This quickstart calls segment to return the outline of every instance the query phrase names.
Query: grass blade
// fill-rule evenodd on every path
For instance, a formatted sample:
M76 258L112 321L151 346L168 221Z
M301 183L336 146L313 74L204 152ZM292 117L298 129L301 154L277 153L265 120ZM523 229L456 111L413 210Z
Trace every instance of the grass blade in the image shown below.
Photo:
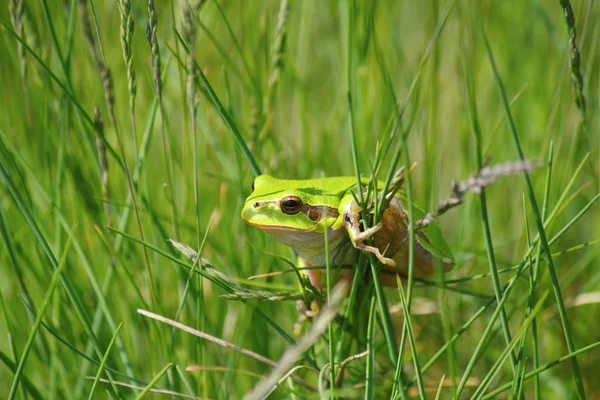
M142 399L145 395L151 391L151 390L162 377L173 365L173 363L168 363L149 383L136 398L136 400L138 400Z
M553 261L552 256L547 239L542 218L537 203L530 178L528 173L524 171L525 184L526 182L527 195L532 208L536 225L540 236L540 240L543 250L547 257L548 267L552 282L567 347L570 353L575 352L575 348L563 299L559 281ZM479 27L488 59L490 63L496 83L509 124L510 130L519 158L524 161L525 157L523 152L507 98L505 88L498 72L493 54L480 20ZM579 366L575 356L571 360L578 396L581 400L585 398L585 392L582 378Z
M572 359L577 356L583 354L599 347L600 347L600 342L596 342L567 355L546 364L529 372L524 375L524 380L537 376L541 373L559 364ZM512 385L512 382L510 382L489 393L482 398L485 400L493 398L504 391L510 389Z
M194 60L194 64L198 73L198 78L205 88L212 103L228 128L229 128L242 152L249 164L255 176L261 175L261 171L252 154L233 119L222 104L199 65ZM177 39L183 44L181 36L177 32ZM184 49L188 49L188 45L183 45Z
M40 400L44 399L44 397L31 380L23 373L21 375L21 380L28 393L36 400ZM16 373L18 365L11 360L10 357L0 350L0 360L14 373Z
M492 282L497 303L499 304L502 297L498 272L487 207L486 192L483 187L479 196L481 212L481 218L485 243ZM476 145L476 157L478 170L482 170L484 163L482 149L483 145L482 142L480 126L474 84L469 84L470 80L466 79L467 85L467 93L470 115L471 125L471 129L475 137ZM501 308L500 313L500 318L505 341L507 345L512 341L508 320L505 310ZM466 76L470 76L472 73L469 63L463 58L464 72ZM514 374L517 362L512 350L509 355Z
M108 345L104 356L102 360L99 368L93 383L88 399L91 400L94 398L94 393L100 378L108 360L111 350L119 333L123 323L121 322L118 326L111 340Z
M50 303L51 298L58 283L66 263L67 256L71 243L71 237L69 237L58 265L54 272L48 288L40 305L40 310L31 329L20 360L19 361L11 387L8 396L8 400L13 400L17 394L17 390L25 364L27 360L34 341L40 327L44 314Z
M367 360L366 380L365 393L365 399L369 400L373 399L374 393L374 381L375 375L374 371L375 357L374 330L376 320L375 301L375 297L371 297L371 302L368 322L367 335L367 353L368 351Z

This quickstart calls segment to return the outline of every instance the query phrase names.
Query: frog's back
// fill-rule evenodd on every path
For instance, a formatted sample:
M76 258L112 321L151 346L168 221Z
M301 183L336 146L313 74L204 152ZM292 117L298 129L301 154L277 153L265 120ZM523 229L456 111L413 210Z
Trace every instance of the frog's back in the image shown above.
M297 195L302 198L305 203L314 205L321 204L333 204L336 200L340 199L350 190L356 187L356 178L349 176L331 177L299 180L287 179L281 179L266 175L261 175L254 180L254 189L250 199L258 199L272 196L277 193L281 195L287 193Z

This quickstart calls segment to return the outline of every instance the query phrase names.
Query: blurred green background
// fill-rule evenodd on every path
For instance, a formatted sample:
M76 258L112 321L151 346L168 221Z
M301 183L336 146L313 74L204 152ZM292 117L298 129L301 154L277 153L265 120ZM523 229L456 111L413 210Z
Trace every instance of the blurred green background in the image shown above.
M20 359L35 319L25 303L38 312L54 271L31 222L37 226L57 261L66 252L63 275L72 289L70 296L61 281L47 303L44 319L70 345L99 360L82 319L91 325L103 352L119 325L123 324L107 365L148 383L170 361L175 367L156 386L208 398L240 398L272 369L226 348L197 339L138 315L137 308L154 309L145 259L140 244L103 228L108 225L139 237L114 124L103 91L103 81L84 27L88 23L98 57L110 70L114 92L114 112L125 155L131 173L140 168L133 184L146 241L179 258L166 239L173 238L195 248L206 234L205 256L219 271L248 284L246 277L289 268L271 253L292 258L286 247L245 225L239 215L254 175L221 114L201 86L197 87L197 130L192 130L187 70L191 62L174 29L186 38L195 37L194 57L264 173L283 178L354 175L347 95L351 83L354 128L362 174L371 173L378 141L386 142L395 113L402 108L401 132L407 134L410 161L418 164L411 176L412 196L428 211L449 194L451 182L477 172L476 146L467 94L472 89L482 136L483 155L492 164L519 159L484 46L479 25L484 28L510 103L525 158L546 162L552 142L554 151L548 210L552 209L587 153L591 153L548 232L550 239L599 192L600 7L591 0L572 1L580 53L585 109L577 106L569 61L569 34L560 1L356 1L353 14L346 1L292 1L280 16L281 1L207 1L192 20L198 34L186 37L185 2L157 1L155 14L162 73L162 113L158 110L151 49L145 33L149 15L146 2L133 0L130 11L135 24L131 45L137 87L133 131L118 1L9 2L0 5L0 161L31 220L19 208L5 177L0 187L3 244L0 246L0 397L7 396L15 375L9 368L15 349ZM205 281L201 288L194 278L189 285L179 321L278 361L289 344L257 315L256 306L290 336L298 313L293 302L245 304L218 297L225 292ZM597 203L551 247L554 253L588 243L591 245L554 258L575 347L581 348L600 340L600 253L594 241L600 237L600 216ZM416 286L414 296L431 306L425 314L412 316L419 356L424 364L495 293L489 276L453 285L472 294L423 286ZM87 398L97 368L40 327L20 379L28 379L46 398ZM503 178L487 190L487 207L498 269L518 264L527 248L524 202L526 188L522 176ZM466 195L464 204L438 219L458 265L445 276L446 281L489 272L478 195ZM487 310L423 376L432 398L443 375L447 378L441 398L452 398L452 378L460 379L495 307ZM159 312L174 319L189 279L187 271L161 255L148 249ZM538 316L538 346L541 365L569 354L552 291ZM576 395L571 362L563 363L539 375L542 398L569 398ZM462 395L469 396L506 347L499 321ZM375 327L377 396L389 396L394 366L388 360L380 327ZM513 334L522 325L529 291L528 272L517 283L506 308ZM577 357L588 398L600 396L599 351L593 350ZM364 396L365 360L353 361L343 383L347 397ZM105 140L115 152L107 151L107 170L99 159L96 143L99 133L88 120L98 105ZM293 273L252 281L267 290L298 290ZM545 167L530 174L539 206L544 199ZM553 287L545 263L541 263L536 295ZM514 379L509 362L504 363L491 387L493 389ZM320 367L329 360L323 338L310 353ZM533 348L530 332L525 345L525 372L532 370ZM198 160L198 230L194 200L194 155ZM96 397L117 396L110 384L100 383ZM354 341L348 355L365 351L364 337ZM525 201L532 237L537 233L529 202ZM288 384L274 392L275 397L288 398L292 389ZM533 378L524 383L525 398L534 397ZM398 291L385 291L390 305L399 303ZM130 398L140 391L119 387L119 396ZM205 365L208 371L185 372L187 365ZM405 374L415 375L406 349ZM18 31L31 51L22 48L12 32ZM316 387L316 374L300 372ZM368 313L368 304L359 305L360 313ZM394 316L399 333L402 317Z

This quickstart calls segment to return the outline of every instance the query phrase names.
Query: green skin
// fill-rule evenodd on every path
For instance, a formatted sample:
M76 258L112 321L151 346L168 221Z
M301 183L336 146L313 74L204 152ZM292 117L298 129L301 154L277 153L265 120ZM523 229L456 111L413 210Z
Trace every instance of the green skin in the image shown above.
M255 179L251 195L247 198L242 210L242 218L249 224L266 232L282 243L294 248L300 257L301 265L325 265L325 249L324 232L328 229L329 248L333 263L337 265L349 264L356 258L353 251L343 251L349 241L356 249L372 253L384 264L391 267L396 267L396 260L383 256L377 248L365 244L364 242L378 231L382 226L374 226L364 231L360 230L360 208L354 200L352 192L357 186L356 177L337 177L303 180L289 180L279 179L266 175L261 175ZM443 264L449 265L453 264L451 252L438 227L433 223L423 229L423 235L415 235L422 250L441 260ZM426 214L413 202L413 212L415 220L422 218ZM396 208L407 202L404 193L400 192L397 196L398 201L392 203ZM368 180L362 179L363 186L367 184ZM320 278L311 276L311 282ZM285 206L293 203L293 207Z

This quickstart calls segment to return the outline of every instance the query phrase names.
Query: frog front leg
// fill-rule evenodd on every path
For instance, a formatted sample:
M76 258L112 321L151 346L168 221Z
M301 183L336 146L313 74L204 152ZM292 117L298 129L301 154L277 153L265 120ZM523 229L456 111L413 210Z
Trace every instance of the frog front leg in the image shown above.
M364 242L370 238L380 230L381 230L383 226L382 222L361 232L359 214L362 210L353 199L346 208L344 215L344 224L350 239L354 247L360 250L374 254L382 264L393 267L395 267L396 263L393 259L385 257L381 254L380 250L376 247L365 244Z
M294 325L293 331L294 337L299 337L302 332L302 326L305 321L316 316L320 312L321 305L316 298L312 298L308 303L303 299L298 299L296 302L296 307L299 313L299 315ZM317 291L321 289L321 271L317 269L306 269L306 267L311 267L312 265L309 261L301 257L298 257L298 266L301 270L301 274L303 275L303 279L306 278L308 282L300 283L301 286L310 286L307 288L315 296Z

